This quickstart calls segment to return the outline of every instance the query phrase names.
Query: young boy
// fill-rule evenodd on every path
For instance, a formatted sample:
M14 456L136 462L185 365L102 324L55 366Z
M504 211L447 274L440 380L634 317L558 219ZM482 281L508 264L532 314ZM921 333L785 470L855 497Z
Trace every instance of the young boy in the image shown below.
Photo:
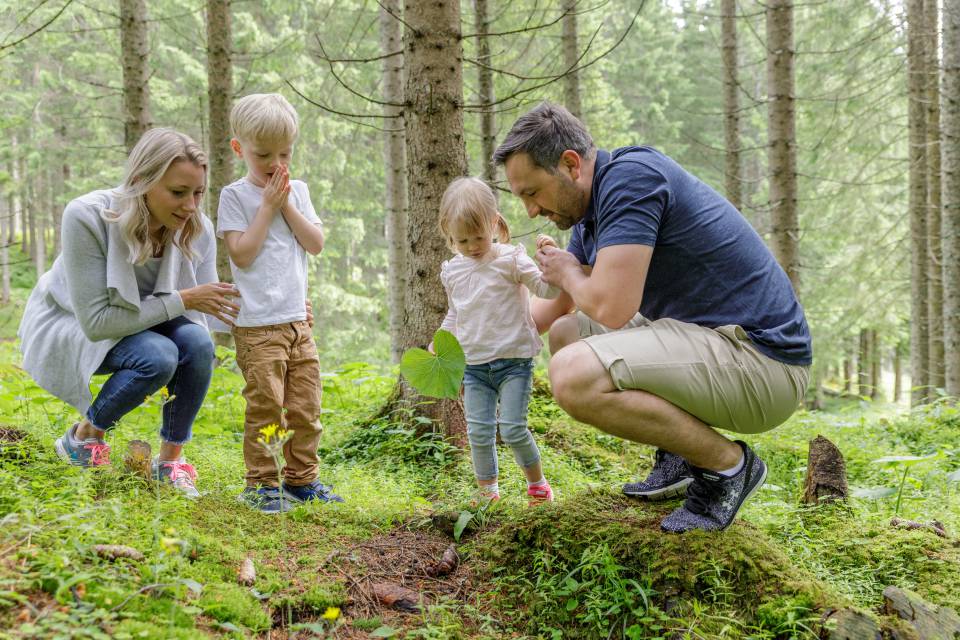
M307 252L314 256L323 249L324 235L304 182L290 179L288 167L298 132L298 116L288 101L278 94L252 94L238 100L231 112L232 150L246 163L247 175L221 190L216 234L227 244L234 281L240 293L240 311L233 330L238 363L246 382L243 393L246 401L243 448L247 484L240 498L265 514L286 511L292 503L314 500L343 501L317 480L319 463L317 449L322 427L319 420L322 391L317 350L306 315ZM278 487L277 468L264 446L258 442L261 429L273 423L294 433L282 447L286 463L282 485Z

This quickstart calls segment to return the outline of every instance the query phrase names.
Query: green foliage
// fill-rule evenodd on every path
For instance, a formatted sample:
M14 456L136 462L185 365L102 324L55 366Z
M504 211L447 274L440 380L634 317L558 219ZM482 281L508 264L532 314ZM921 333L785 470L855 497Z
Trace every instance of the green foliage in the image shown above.
M437 398L458 398L466 364L465 355L455 336L447 331L441 329L436 332L432 341L434 354L419 348L409 349L403 354L400 365L400 371L412 386L424 395Z
M236 623L255 631L261 631L270 628L270 619L253 596L249 590L238 585L224 584L217 584L205 590L198 602L204 613L221 622L227 622Z

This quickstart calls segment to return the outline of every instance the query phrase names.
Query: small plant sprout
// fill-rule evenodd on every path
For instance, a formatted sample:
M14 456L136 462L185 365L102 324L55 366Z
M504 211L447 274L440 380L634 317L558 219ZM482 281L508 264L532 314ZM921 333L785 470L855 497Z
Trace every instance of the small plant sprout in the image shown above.
M908 474L911 468L917 465L939 459L943 457L943 452L938 452L924 456L887 456L876 459L873 462L898 471L902 467L903 471L897 491L897 499L895 509L895 515L899 515L903 494L904 487L908 479ZM919 487L920 483L916 479L910 478L914 485Z
M273 460L277 471L277 487L282 488L282 472L285 465L285 461L283 455L283 448L285 443L292 437L294 432L282 427L274 423L260 429L260 436L257 441L266 451ZM282 516L282 511L284 496L282 489L280 489L281 511Z

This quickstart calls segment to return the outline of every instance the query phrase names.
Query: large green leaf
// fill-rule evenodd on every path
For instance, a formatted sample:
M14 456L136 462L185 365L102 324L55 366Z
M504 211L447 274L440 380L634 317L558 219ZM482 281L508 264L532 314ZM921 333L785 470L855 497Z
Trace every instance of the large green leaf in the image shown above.
M465 355L455 336L444 330L438 330L433 339L434 355L421 348L412 348L403 353L400 365L400 372L415 389L423 395L438 398L458 398L466 364Z

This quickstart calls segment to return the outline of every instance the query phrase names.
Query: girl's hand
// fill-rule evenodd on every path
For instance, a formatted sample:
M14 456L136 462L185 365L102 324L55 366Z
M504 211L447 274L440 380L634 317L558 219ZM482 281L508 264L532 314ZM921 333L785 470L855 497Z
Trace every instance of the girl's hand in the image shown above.
M232 327L241 307L231 300L240 296L235 286L229 283L213 282L178 291L187 310L196 310L219 319L228 325Z
M289 179L289 173L286 166L280 165L268 182L264 188L263 197L264 201L271 209L274 212L278 211L285 206L291 189Z
M536 241L536 247L538 251L542 249L546 246L550 246L558 248L556 241L551 237L547 235L543 234L538 234Z

